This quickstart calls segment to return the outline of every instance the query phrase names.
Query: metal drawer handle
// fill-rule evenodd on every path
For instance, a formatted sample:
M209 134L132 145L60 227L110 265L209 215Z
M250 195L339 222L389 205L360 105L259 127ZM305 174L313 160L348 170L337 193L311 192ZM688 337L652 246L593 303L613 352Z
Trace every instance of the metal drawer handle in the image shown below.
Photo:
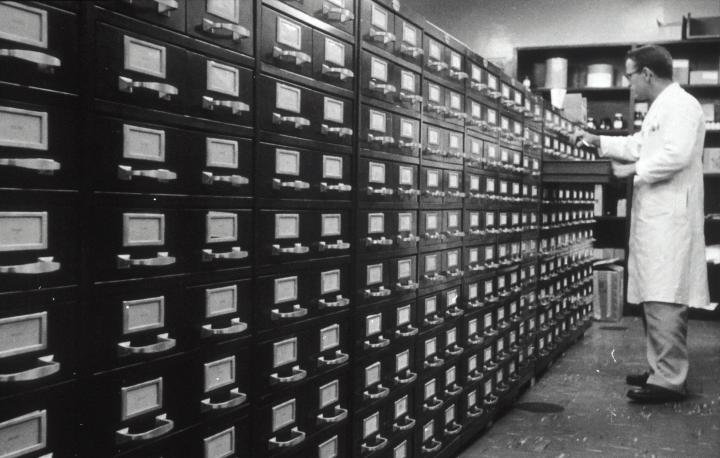
M465 237L466 233L460 230L456 230L452 232L448 231L442 232L448 237ZM464 193L450 193L449 191L448 196L455 197L464 197ZM461 195L456 195L459 194Z
M302 190L306 190L310 188L310 184L304 181L298 180L284 182L279 179L274 178L272 182L272 186L274 190L287 189Z
M236 260L247 258L249 255L248 251L241 250L241 247L232 247L231 251L225 252L218 252L214 253L212 249L202 249L202 262L210 262L217 259L221 259Z
M202 96L202 108L212 111L217 107L222 107L230 109L232 114L236 115L238 114L242 115L243 112L250 112L250 106L244 102L232 100L221 100L215 99L209 96Z
M273 46L273 57L277 59L289 62L293 62L297 67L303 64L312 62L311 56L305 53L298 51L284 50L277 46Z
M421 143L412 141L407 142L402 140L401 139L398 143L399 147L404 148L413 149L422 147Z
M454 396L462 392L462 387L461 387L457 385L455 389L447 389L446 388L445 393L450 396Z
M118 87L120 91L133 94L134 88L141 88L157 92L158 94L158 98L165 100L170 100L171 98L179 93L176 87L169 84L149 81L135 81L129 77L119 76L119 80Z
M361 444L361 448L364 452L369 453L384 449L388 443L388 439L385 438L378 434L375 439L379 442L373 446L366 445L365 443Z
M429 275L426 274L422 276L428 281L432 281L435 282L439 281L443 281L447 278L445 276L437 273L433 273L435 274Z
M468 338L468 343L471 345L477 345L482 344L484 340L480 335L476 335L475 337Z
M379 336L378 341L374 343L369 341L370 340L366 340L363 344L364 349L378 349L387 347L390 343L390 340L382 336Z
M201 336L206 337L220 335L229 335L238 334L243 332L248 329L248 324L240 321L240 318L232 318L230 326L222 328L213 328L211 324L202 325L201 330Z
M126 181L131 181L133 177L141 177L154 179L160 182L165 182L175 180L178 178L176 173L166 169L142 170L133 170L131 166L119 165L118 168L118 179Z
M390 246L394 243L392 239L389 239L383 236L383 237L378 238L374 239L370 237L365 238L365 245L368 246Z
M275 437L269 439L269 448L273 449L280 448L286 448L293 447L301 443L305 440L306 436L305 432L299 430L298 427L294 427L290 430L295 437L287 441L282 442L278 441Z
M433 368L442 366L444 363L444 359L434 356L432 361L424 361L424 367L427 368Z
M441 448L442 444L443 443L439 441L434 439L431 439L433 445L429 447L424 445L422 447L422 451L425 453L433 453L437 451Z
M495 406L498 402L498 397L494 395L491 394L487 396L484 401L484 404L488 406Z
M10 57L36 64L37 64L39 70L46 73L50 73L54 72L54 68L61 67L61 60L58 58L42 52L20 49L0 49L0 56Z
M399 282L396 283L396 289L402 291L408 291L415 290L419 288L419 283L409 280L407 284L403 284Z
M340 192L348 192L352 191L352 185L341 183L330 185L325 182L320 182L320 191L323 192L331 191Z
M484 413L484 409L477 407L479 406L473 406L472 408L467 410L467 415L471 418L475 418L479 417Z
M299 243L295 243L293 247L280 247L280 245L274 244L272 247L272 255L287 254L305 254L309 252L310 248Z
M38 380L49 376L58 372L61 368L61 363L53 361L54 355L48 355L37 358L39 366L25 371L14 373L4 374L0 374L0 383L6 383L30 381Z
M392 94L397 92L396 86L386 83L377 83L374 81L369 81L369 89L375 91L379 91L383 93L383 95Z
M447 106L441 105L436 103L428 102L426 106L427 111L435 112L439 114L445 114L449 113L449 108L445 107Z
M308 309L303 307L299 304L294 304L292 308L294 310L291 312L281 312L276 308L271 310L271 320L287 319L298 318L306 316L308 313Z
M230 390L231 398L227 401L216 403L211 402L210 398L208 398L201 400L201 409L203 412L220 410L232 408L243 404L247 399L247 394L239 392L239 388L234 388Z
M376 290L372 290L368 289L364 290L364 295L366 298L373 297L384 297L388 296L392 294L391 290L387 289L383 286L381 286Z
M345 127L330 127L325 124L321 124L321 134L326 135L332 134L336 134L340 138L353 135L353 129Z
M464 310L463 310L458 307L452 307L454 308L449 308L446 310L446 314L451 317L458 317L463 315L464 314Z
M417 189L411 188L404 189L406 188L397 188L397 191L398 195L411 197L414 196L420 195L421 192Z
M354 19L355 17L352 11L348 9L334 6L324 2L323 6L322 13L328 20L337 21L342 23L350 21Z
M403 54L411 56L412 58L416 58L417 57L424 54L424 52L422 48L413 46L403 43L402 43L400 48L400 52Z
M467 265L467 270L474 272L484 271L485 269L483 265L478 264ZM471 234L476 235L481 231L470 231Z
M42 158L0 158L0 166L6 166L22 168L36 171L41 174L46 175L51 175L56 171L61 169L61 164L54 160Z
M393 144L395 143L395 139L393 137L389 136L376 136L372 134L368 134L368 141L371 142L378 142L382 144L383 145Z
M318 302L318 308L322 310L326 308L340 308L348 306L350 303L350 299L345 298L341 295L336 295L336 301L328 302L324 299L320 299L316 302Z
M423 238L427 240L437 240L442 238L442 234L441 234L437 232L430 233L426 232Z
M349 354L342 353L338 348L335 353L335 358L331 359L327 359L323 356L318 357L318 367L322 367L331 366L342 364L349 360Z
M426 154L443 155L443 156L446 155L441 148L433 148L429 147L424 150Z
M0 274L40 274L58 271L61 267L61 263L53 261L54 257L38 257L38 261L33 263L17 265L0 266Z
M423 324L433 326L441 324L444 322L444 318L443 318L436 314L434 319L425 318L423 321Z
M483 375L481 371L475 370L474 373L476 375L468 374L467 378L469 382L475 382L479 380L483 377Z
M321 71L323 75L328 75L337 77L340 81L344 81L349 78L354 78L354 72L348 68L340 67L331 67L323 63Z
M465 153L461 151L454 152L452 151L448 151L447 154L449 156L461 159L463 159L467 157ZM464 198L464 194L463 192L463 196Z
M175 0L153 0L157 5L157 10L158 14L162 14L166 16L170 16L170 13L178 8L178 2ZM128 4L133 4L133 0L122 0Z
M292 369L293 375L285 377L281 377L276 373L270 375L270 384L279 384L290 383L302 380L307 376L307 372L298 366L293 366Z
M318 414L317 419L318 424L328 424L337 423L347 418L348 413L347 409L344 409L337 405L333 408L336 415L331 417L327 417L323 414Z
M167 419L167 414L162 414L155 417L155 422L158 426L155 428L142 433L133 434L129 433L129 426L116 431L115 438L116 443L120 444L141 441L153 439L159 437L172 431L174 427L174 423L171 419Z
M396 337L409 337L417 335L419 331L418 328L408 325L406 331L402 331L398 329L396 329L395 333Z
M370 399L375 400L384 398L389 395L390 389L380 384L377 387L377 392L371 393L367 390L363 392L364 399Z
M460 111L452 110L448 110L447 113L448 116L454 118L463 120L468 118L469 116L468 114Z
M394 422L393 425L393 431L407 431L411 429L415 426L416 422L415 419L409 418L411 417L406 417L407 421L403 424L399 424L398 422Z
M117 268L121 269L139 266L150 267L158 267L171 265L176 262L176 258L168 255L168 252L158 252L156 257L152 258L132 259L130 254L121 254L117 255Z
M462 425L453 422L450 424L455 423L455 424L454 428L449 425L448 425L444 428L444 432L448 435L456 435L460 433L462 429Z
M410 234L406 236L404 236L400 234L396 236L396 237L399 243L415 243L419 241L420 239L419 237L413 234Z
M403 378L398 377L400 376L395 376L394 379L395 383L401 385L408 384L414 382L417 378L418 373L412 373L414 372L407 371L407 377Z
M471 88L482 92L488 89L488 85L474 80L472 80L470 84Z
M456 79L460 81L467 79L469 75L465 72L453 70L451 69L449 72L449 76Z
M396 36L390 32L377 30L371 28L369 33L370 37L373 41L381 42L383 44L387 44L396 40Z
M446 271L445 274L446 277L451 278L461 277L464 275L464 271L459 269L457 269L450 271Z
M430 68L436 71L446 70L449 66L446 62L441 62L443 61L433 59L429 59L427 65Z
M423 410L428 411L434 411L438 409L442 406L443 402L442 400L434 396L433 397L429 399L425 402L423 404ZM433 403L429 403L434 400L437 401Z
M318 242L318 251L337 250L346 250L351 247L351 243L347 242L343 242L342 240L337 240L336 243L332 243L330 244L326 242L322 241Z
M216 34L221 31L226 31L231 33L233 41L239 41L242 39L250 37L250 32L248 29L237 24L229 23L217 22L204 18L202 24L202 30L207 33Z
M135 355L140 354L153 354L163 352L171 349L176 346L176 339L170 338L168 333L157 334L157 341L156 343L144 346L132 346L130 341L121 342L117 344L117 352L119 356Z
M406 101L412 103L420 103L423 101L423 97L421 95L413 94L408 94L404 92L401 91L398 95L398 96L401 100Z
M296 129L299 129L306 126L310 126L311 124L309 120L305 118L294 116L283 116L277 113L272 113L272 122L275 124L289 123L293 124Z
M233 186L238 186L245 185L249 184L249 178L239 175L215 175L211 172L203 171L202 174L202 183L207 185L211 185L216 182L220 182L229 183Z
M367 189L367 194L370 195L376 195L391 196L394 194L394 190L389 188L384 187L376 189L372 187L368 186Z

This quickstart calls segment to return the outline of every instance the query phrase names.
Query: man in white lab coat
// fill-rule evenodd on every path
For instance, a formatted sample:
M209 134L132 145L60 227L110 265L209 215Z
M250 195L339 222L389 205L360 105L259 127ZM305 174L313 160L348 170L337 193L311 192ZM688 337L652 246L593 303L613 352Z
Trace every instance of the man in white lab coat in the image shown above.
M628 302L643 304L646 321L646 340L649 369L645 374L628 375L627 383L640 387L627 392L632 401L644 403L682 400L686 395L686 379L689 365L686 341L688 306L707 307L709 300L705 258L703 177L702 158L705 130L703 112L697 100L672 81L672 59L667 50L659 46L649 45L629 51L626 57L625 72L636 100L651 103L639 133L625 137L597 136L582 131L575 139L599 147L600 155L613 160L613 173L620 178L633 176L634 184L629 241L628 276Z

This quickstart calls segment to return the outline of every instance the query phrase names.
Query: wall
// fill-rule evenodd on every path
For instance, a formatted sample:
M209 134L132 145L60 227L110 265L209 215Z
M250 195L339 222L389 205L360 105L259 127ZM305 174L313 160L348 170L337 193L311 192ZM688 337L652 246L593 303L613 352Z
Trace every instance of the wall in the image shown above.
M510 74L515 74L514 48L518 47L600 43L633 42L639 43L667 39L680 39L680 25L659 27L655 21L659 18L667 24L680 22L683 16L689 12L695 17L720 16L720 0L500 0L399 0L404 4L464 42L472 49L502 66Z

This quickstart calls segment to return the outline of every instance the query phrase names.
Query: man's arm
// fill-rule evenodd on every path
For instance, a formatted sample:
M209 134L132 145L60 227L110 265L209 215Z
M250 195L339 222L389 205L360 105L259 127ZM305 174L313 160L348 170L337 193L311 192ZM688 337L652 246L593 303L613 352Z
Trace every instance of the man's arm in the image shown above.
M623 162L635 162L639 158L642 141L642 134L639 132L631 136L600 136L583 131L574 134L576 144L585 144L585 146L593 146L598 148L598 154L602 157Z

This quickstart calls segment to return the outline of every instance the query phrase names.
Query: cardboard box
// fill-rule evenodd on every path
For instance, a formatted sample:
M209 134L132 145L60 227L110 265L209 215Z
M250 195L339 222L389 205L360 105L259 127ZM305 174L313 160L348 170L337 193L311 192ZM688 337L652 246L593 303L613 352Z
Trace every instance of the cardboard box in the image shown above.
M606 261L601 261L595 264L593 278L594 289L593 302L593 315L596 320L603 321L618 321L622 318L624 302L624 267L614 263L615 259Z
M687 84L689 80L689 59L673 59L672 66L673 64L673 81L674 81L680 84Z

